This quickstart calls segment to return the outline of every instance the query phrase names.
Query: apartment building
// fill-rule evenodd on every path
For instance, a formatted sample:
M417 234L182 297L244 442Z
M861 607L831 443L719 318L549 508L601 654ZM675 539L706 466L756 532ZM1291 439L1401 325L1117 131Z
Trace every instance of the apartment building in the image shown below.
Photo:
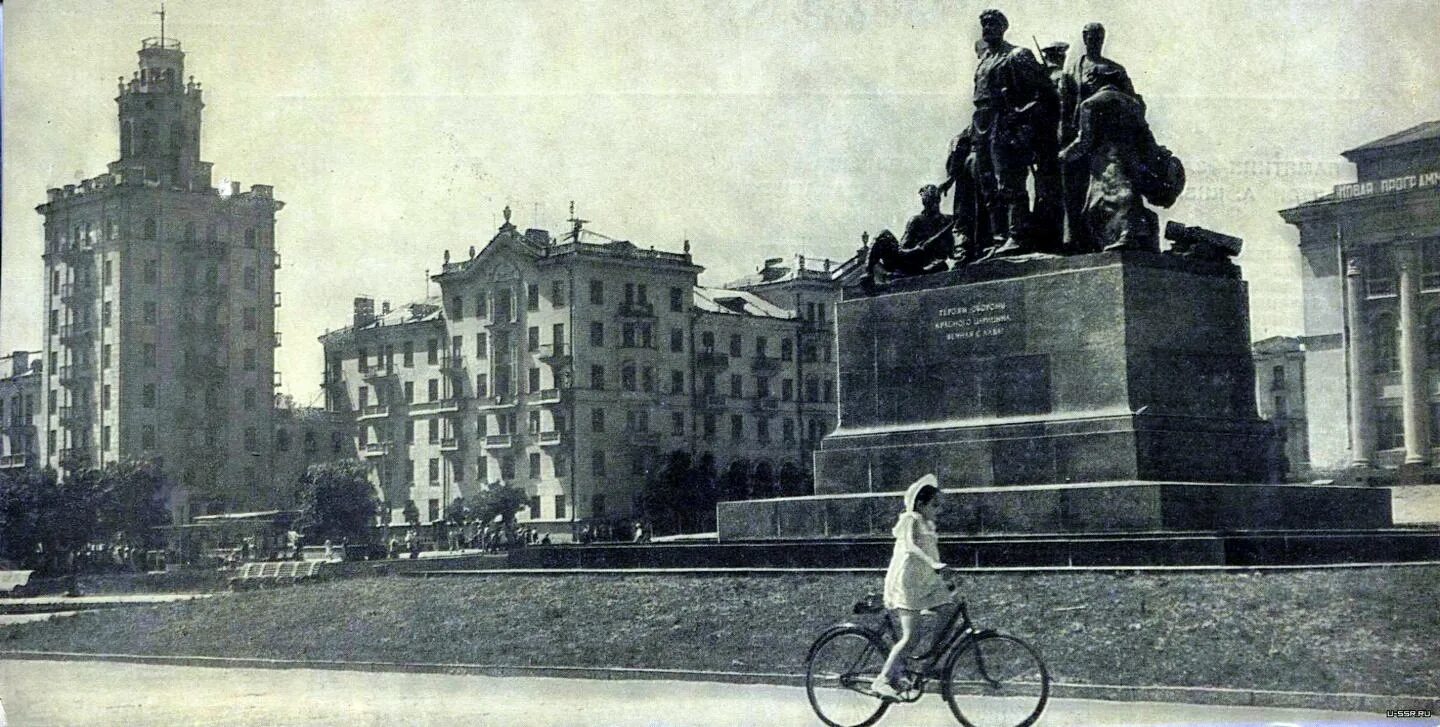
M41 396L44 374L39 352L16 351L7 356L0 356L0 470L15 470L39 466L39 452L36 431L36 412Z
M712 457L718 471L738 461L759 477L775 477L786 463L808 471L811 449L835 425L833 335L817 333L839 286L809 277L793 284L804 288L801 313L748 290L701 287L688 244L682 252L657 251L594 234L580 223L558 240L545 230L516 228L506 209L505 222L488 244L462 261L446 261L435 279L441 294L433 300L374 311L373 299L357 299L351 326L320 337L325 349L325 387L328 409L353 414L358 449L369 461L394 523L401 523L406 500L414 502L423 522L437 520L454 497L472 497L494 482L523 486L531 502L520 519L543 532L566 537L577 520L639 515L644 481L674 450ZM774 287L777 300L795 301L795 291Z
M255 184L242 193L238 182L223 192L211 187L211 163L200 160L201 114L204 107L201 83L186 78L180 41L161 37L142 40L137 71L117 86L119 158L100 176L48 190L48 200L36 208L44 217L45 320L40 457L64 476L73 469L124 459L155 459L180 487L170 506L177 523L199 514L278 505L271 466L275 331L274 271L281 262L274 243L275 214L282 206L269 186Z

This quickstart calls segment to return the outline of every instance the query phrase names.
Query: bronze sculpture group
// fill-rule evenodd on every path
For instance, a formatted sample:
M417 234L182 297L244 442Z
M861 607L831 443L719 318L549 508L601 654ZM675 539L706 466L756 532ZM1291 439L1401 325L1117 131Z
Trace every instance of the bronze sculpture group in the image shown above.
M1040 50L1043 64L1026 48L1007 43L1008 20L998 9L981 12L971 124L954 139L945 167L947 178L940 186L927 185L920 190L922 212L911 219L901 240L882 230L868 252L866 279L873 284L890 276L919 274L1020 254L1070 255L1121 249L1158 250L1158 217L1145 203L1169 207L1184 187L1184 170L1178 159L1156 142L1145 119L1145 103L1135 90L1123 66L1102 55L1106 30L1097 22L1083 28L1084 53L1066 66L1067 43L1054 43ZM952 214L940 212L941 196L952 193ZM1032 208L1028 187L1036 192Z

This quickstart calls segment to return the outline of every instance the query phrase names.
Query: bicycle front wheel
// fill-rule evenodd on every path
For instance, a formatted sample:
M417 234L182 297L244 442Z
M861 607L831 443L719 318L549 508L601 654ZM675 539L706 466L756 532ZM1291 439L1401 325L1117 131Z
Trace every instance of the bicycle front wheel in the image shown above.
M1036 650L1016 637L1000 634L989 634L968 642L950 660L942 690L954 716L964 727L1027 727L1035 722L1043 711L1049 696L1050 679L1047 668Z
M889 651L882 640L871 631L856 626L832 630L821 636L811 647L806 666L806 685L807 695L814 711L824 723L833 727L867 727L881 718L890 705L869 690L871 685L882 669Z

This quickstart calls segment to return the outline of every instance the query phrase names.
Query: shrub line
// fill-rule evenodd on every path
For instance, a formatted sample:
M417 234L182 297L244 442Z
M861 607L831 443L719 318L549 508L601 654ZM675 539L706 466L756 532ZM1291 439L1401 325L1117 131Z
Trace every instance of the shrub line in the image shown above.
M518 676L612 680L670 680L787 686L804 686L804 675L769 672L742 672L631 667L602 667L318 660L205 656L121 654L0 650L0 660L89 661L211 668L294 669L491 676L495 677ZM1419 709L1440 710L1440 695L1387 695L1351 692L1329 693L1300 691L1157 685L1112 685L1052 682L1052 697L1134 702L1160 702L1381 712L1397 709Z

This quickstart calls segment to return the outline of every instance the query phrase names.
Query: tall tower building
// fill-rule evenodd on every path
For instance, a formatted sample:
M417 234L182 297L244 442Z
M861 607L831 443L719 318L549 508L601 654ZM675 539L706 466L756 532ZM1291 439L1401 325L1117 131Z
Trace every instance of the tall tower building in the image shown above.
M103 175L51 190L37 211L44 216L45 318L42 461L65 475L75 469L130 458L157 459L177 488L170 504L179 522L194 515L277 503L272 480L274 351L280 340L274 330L274 273L281 261L274 245L274 214L282 207L269 186L255 185L242 192L238 183L223 191L211 187L211 162L200 161L202 86L184 74L184 54L177 39L161 37L142 40L137 71L118 85L119 156Z

